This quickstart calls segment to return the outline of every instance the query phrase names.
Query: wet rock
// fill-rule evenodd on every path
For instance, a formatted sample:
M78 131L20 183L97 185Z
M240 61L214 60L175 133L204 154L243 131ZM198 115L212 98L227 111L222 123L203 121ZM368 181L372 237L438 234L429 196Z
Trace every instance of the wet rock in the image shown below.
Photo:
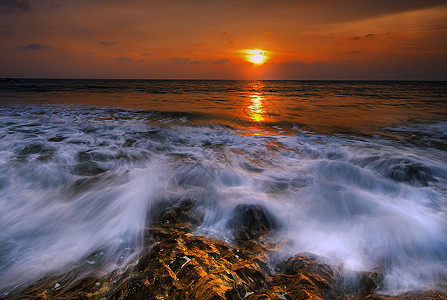
M427 167L420 163L409 161L411 160L395 160L392 165L386 173L385 176L389 178L399 182L403 182L414 185L428 186L429 182L436 181L431 170Z
M232 229L235 237L240 240L256 239L264 235L274 229L277 229L279 226L278 222L274 216L269 211L259 204L240 204L236 206L231 219L228 222L228 226Z
M175 205L165 208L161 213L153 215L153 223L159 225L165 225L170 224L174 225L190 223L190 225L194 225L197 226L201 224L203 220L203 214L195 210L194 209L194 201L190 199L183 199L178 201Z
M288 296L292 299L338 299L341 297L335 293L335 284L340 274L338 270L323 261L324 259L310 253L300 253L293 257L281 265L285 274L278 275L273 278L273 282L274 286L284 286Z
M263 239L242 243L233 247L217 239L190 234L194 229L192 222L201 222L194 211L194 202L190 200L182 200L171 206L158 211L146 233L146 249L132 267L125 270L118 270L99 278L88 278L75 282L76 270L71 273L44 279L21 292L2 299L106 299L119 300L142 299L193 299L216 300L222 299L247 300L273 299L277 300L308 299L403 299L398 297L383 297L372 292L382 280L380 272L371 271L359 275L359 285L356 291L349 295L336 291L337 280L340 276L338 269L326 263L323 258L310 253L300 253L281 264L280 274L275 274L270 267L269 257L274 248ZM260 237L276 227L277 223L263 207L258 205L244 205L236 209L232 221L232 228L238 232L245 232L246 236ZM418 294L411 294L412 299L446 299L444 293L426 292Z
M375 289L377 289L380 284L384 279L384 277L383 273L378 270L371 270L373 271L364 272L360 273L359 288L359 292L365 294L372 294Z
M378 267L371 270L358 272L353 271L351 272L345 271L343 275L338 278L337 285L337 290L341 293L351 295L358 295L358 297L370 298L374 296L375 297L381 297L373 293L380 285L384 279L384 274L382 270Z
M266 285L267 276L257 264L237 256L227 244L221 241L205 237L197 237L181 231L172 232L167 225L153 229L161 231L167 230L171 233L171 238L156 241L157 243L146 256L141 259L137 267L139 273L144 275L131 280L133 287L137 287L135 293L144 293L150 300L150 297L168 299L210 299L242 299L249 290L258 289ZM120 292L114 295L114 299L123 299L124 294ZM121 289L126 292L128 284Z
M306 252L304 252L296 255L288 260L285 265L285 274L290 275L294 275L300 273L315 274L324 279L332 286L340 275L340 273L338 270L328 264L324 262L324 259L314 254Z

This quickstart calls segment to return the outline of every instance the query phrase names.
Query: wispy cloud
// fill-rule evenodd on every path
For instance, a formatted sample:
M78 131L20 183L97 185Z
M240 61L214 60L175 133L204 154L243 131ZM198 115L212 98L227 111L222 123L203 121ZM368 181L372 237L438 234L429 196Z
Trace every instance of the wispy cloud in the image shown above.
M26 11L30 9L30 5L28 0L0 0L0 12L4 12L21 11Z
M35 42L37 43L33 43L26 45L19 46L18 48L22 50L40 50L49 49L52 47L48 45L44 45L39 42Z
M90 52L86 52L83 54L89 56L96 55L96 53Z
M127 57L119 57L115 59L115 61L122 62L128 62L132 61L132 59Z
M212 62L212 64L224 64L229 62L231 60L228 58L223 58Z
M105 46L109 46L113 45L117 43L116 41L100 41L99 44Z
M9 30L0 30L0 35L3 36L13 35L14 33L13 31Z
M371 34L367 34L362 36L356 36L350 39L353 40L358 40L367 38L371 38L376 36L376 34L375 34L369 33Z
M173 57L172 59L175 64L181 64L186 63L191 59L187 58Z

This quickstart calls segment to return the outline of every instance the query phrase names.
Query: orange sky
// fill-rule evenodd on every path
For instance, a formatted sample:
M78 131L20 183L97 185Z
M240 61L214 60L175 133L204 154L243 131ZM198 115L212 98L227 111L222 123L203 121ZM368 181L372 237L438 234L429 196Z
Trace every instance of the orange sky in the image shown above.
M447 80L447 6L445 0L298 0L254 0L236 1L214 0L129 0L125 1L117 0L0 0L0 77L103 78L176 78L231 79L392 79ZM269 52L268 58L263 65L248 63L245 51L250 49L261 49Z

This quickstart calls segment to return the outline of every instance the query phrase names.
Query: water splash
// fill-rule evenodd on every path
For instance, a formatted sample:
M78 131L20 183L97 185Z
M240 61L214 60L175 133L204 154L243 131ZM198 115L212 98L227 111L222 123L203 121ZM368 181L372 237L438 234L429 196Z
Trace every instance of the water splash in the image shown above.
M0 168L0 228L0 290L5 291L24 286L42 277L79 268L78 278L93 274L103 274L117 268L124 268L140 254L143 234L152 208L157 203L175 201L184 197L197 201L197 210L206 217L199 231L231 241L232 237L228 222L238 204L261 203L278 221L277 241L290 240L281 249L281 255L285 258L303 250L326 256L347 270L367 270L379 266L387 274L381 289L387 291L414 289L437 283L447 270L447 227L446 206L447 161L445 151L412 144L408 141L373 137L367 139L342 136L326 136L296 130L285 135L247 135L245 130L215 125L188 126L184 115L169 115L169 126L160 117L148 112L52 106L4 108L0 120ZM439 122L436 127L447 128L447 123Z

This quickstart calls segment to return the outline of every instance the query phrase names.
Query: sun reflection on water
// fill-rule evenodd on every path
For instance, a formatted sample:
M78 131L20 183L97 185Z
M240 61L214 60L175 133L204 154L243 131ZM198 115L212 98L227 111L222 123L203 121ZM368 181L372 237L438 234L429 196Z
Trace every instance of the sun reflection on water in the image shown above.
M267 112L264 104L265 100L264 96L260 91L263 86L258 82L254 82L256 83L252 83L252 89L254 89L255 90L250 93L249 97L250 103L249 101L248 105L245 110L248 119L255 122L261 122L265 121L265 116Z
M248 115L248 118L256 122L263 122L265 119L264 115L266 114L266 110L263 103L265 99L264 98L261 93L257 92L255 92L249 96L250 98L250 103L246 110Z

